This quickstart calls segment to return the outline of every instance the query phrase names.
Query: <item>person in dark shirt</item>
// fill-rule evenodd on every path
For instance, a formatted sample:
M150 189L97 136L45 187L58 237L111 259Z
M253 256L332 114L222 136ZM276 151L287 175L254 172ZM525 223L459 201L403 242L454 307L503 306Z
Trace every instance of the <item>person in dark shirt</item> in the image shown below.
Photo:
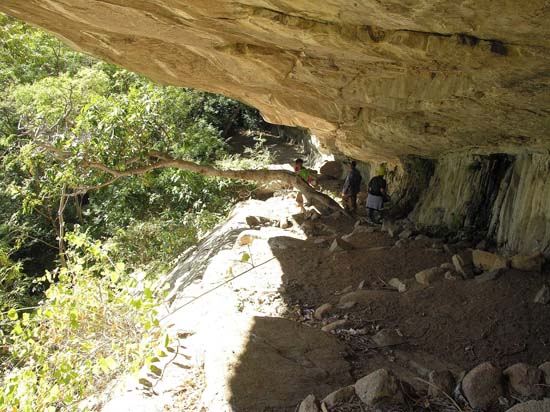
M368 221L372 222L372 223L376 222L375 217L375 213L377 212L380 214L383 207L383 203L388 196L387 193L387 183L384 177L385 171L384 167L380 166L377 170L377 175L372 178L369 182L368 187L368 195L366 204Z
M355 212L356 209L357 195L360 192L362 177L360 173L356 168L356 162L353 160L350 164L350 170L344 184L342 191L342 196L345 209L350 211Z

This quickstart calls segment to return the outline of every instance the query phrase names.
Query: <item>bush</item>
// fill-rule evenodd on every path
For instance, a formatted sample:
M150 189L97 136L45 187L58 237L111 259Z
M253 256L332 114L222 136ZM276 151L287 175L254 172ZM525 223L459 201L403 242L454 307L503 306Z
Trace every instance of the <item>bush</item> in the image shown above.
M55 274L48 273L44 281L53 282L46 293L46 297L36 312L19 314L14 308L4 315L4 323L10 322L14 325L11 334L4 337L4 344L9 347L9 357L4 363L5 370L0 395L0 410L13 410L24 412L45 411L49 412L75 410L74 405L83 399L104 390L108 383L117 375L138 370L143 363L151 360L154 348L163 334L157 319L159 299L163 292L155 288L155 279L142 272L128 273L123 263L111 261L109 247L97 241L91 241L86 235L77 232L66 236L70 247L67 254L67 267L60 270Z

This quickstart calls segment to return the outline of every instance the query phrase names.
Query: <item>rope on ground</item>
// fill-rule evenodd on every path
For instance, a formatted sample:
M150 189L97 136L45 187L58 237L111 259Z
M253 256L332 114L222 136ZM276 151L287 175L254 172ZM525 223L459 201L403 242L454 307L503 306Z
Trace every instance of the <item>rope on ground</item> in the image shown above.
M240 274L236 275L213 288L208 290L200 295L180 306L170 313L166 314L166 315L159 319L159 321L162 321L185 307L193 303L212 292L238 278L254 270L255 269L260 267L275 259L275 255L269 259L240 273Z

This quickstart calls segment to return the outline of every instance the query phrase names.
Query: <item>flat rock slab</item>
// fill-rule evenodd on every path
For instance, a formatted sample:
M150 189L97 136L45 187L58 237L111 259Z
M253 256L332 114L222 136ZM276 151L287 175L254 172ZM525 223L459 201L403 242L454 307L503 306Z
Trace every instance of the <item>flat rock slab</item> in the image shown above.
M205 395L205 405L211 410L229 412L242 412L272 410L282 411L293 410L304 398L304 394L314 394L320 397L353 382L349 372L349 364L342 358L346 348L335 338L319 330L286 319L270 317L243 317L230 324L223 325L222 330L213 331L211 340L205 354L205 372L208 385Z

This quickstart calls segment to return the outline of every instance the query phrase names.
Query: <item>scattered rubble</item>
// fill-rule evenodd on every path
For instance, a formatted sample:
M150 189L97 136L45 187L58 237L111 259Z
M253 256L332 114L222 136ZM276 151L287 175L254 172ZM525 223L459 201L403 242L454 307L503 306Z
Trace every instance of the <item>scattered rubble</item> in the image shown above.
M324 332L330 332L343 327L347 325L348 321L344 319L340 319L342 320L337 320L326 325L320 329Z
M329 303L325 303L319 307L315 310L314 315L315 319L320 320L321 320L332 310L333 306Z
M465 261L465 259L461 256L459 254L455 254L454 256L453 254L452 260L455 270L460 274L466 279L472 278L473 274L473 265L471 262Z

